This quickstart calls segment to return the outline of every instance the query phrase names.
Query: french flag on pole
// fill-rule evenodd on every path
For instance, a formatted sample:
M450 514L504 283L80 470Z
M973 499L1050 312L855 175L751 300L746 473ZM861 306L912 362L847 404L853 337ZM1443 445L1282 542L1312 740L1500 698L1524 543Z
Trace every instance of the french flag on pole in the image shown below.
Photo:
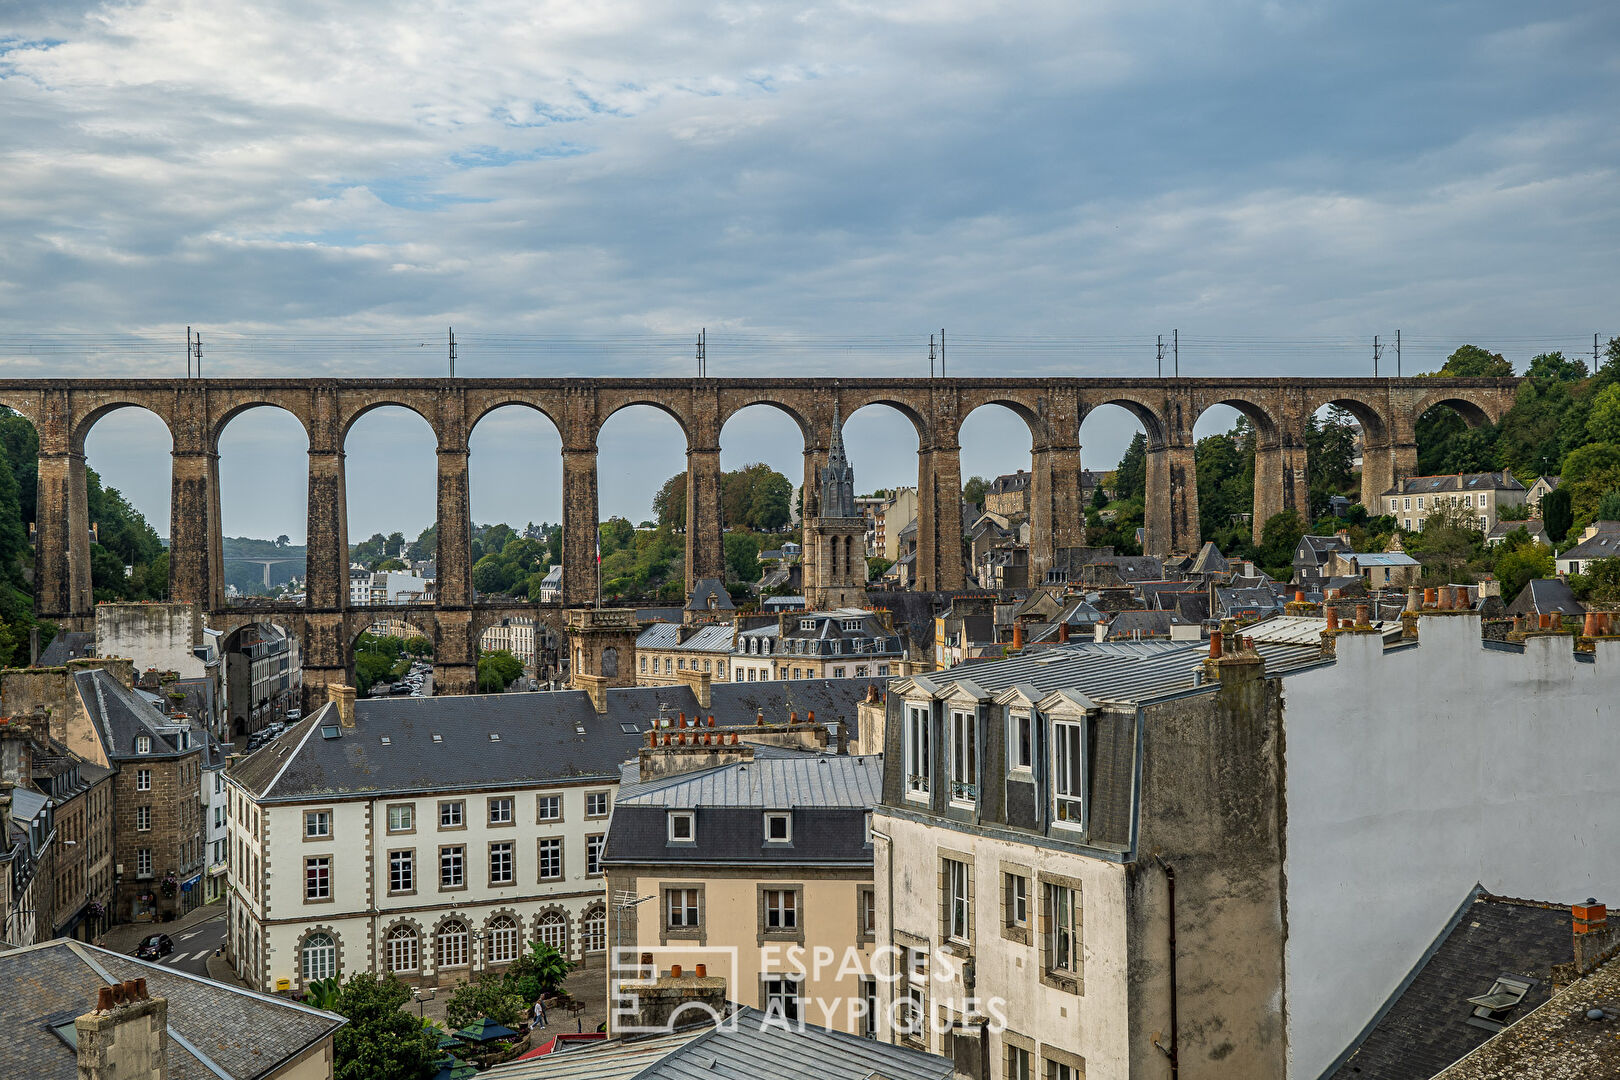
M600 566L602 560L601 539L600 526L598 526L595 536L595 555L598 566Z

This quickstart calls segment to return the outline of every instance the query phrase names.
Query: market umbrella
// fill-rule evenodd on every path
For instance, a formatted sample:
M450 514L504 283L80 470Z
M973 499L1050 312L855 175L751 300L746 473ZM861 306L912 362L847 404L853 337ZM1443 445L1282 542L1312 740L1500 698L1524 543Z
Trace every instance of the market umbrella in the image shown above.
M518 1032L497 1023L485 1016L454 1032L456 1037L469 1042L480 1043L517 1036Z

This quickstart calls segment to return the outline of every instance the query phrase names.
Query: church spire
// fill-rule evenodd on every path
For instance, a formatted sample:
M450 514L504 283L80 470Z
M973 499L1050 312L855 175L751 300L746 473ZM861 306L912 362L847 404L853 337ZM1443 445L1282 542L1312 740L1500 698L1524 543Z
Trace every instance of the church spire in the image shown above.
M853 518L858 516L854 498L853 470L848 460L842 436L842 427L839 406L835 400L832 431L827 464L821 471L821 500L818 515L827 518Z

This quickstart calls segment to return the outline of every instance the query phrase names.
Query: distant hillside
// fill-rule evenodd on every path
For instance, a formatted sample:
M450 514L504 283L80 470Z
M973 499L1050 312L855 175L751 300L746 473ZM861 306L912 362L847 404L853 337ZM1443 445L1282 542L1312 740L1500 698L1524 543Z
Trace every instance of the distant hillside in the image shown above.
M285 558L303 558L307 552L304 546L287 543L278 546L277 541L243 537L225 537L222 542L224 558L280 559Z

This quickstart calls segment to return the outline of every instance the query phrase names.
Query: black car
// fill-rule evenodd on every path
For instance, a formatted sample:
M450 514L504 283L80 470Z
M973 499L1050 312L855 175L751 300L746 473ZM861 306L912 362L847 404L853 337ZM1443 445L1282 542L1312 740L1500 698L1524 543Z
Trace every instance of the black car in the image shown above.
M157 959L170 954L174 951L174 942L167 934L153 934L141 941L134 953L135 957L141 959Z

